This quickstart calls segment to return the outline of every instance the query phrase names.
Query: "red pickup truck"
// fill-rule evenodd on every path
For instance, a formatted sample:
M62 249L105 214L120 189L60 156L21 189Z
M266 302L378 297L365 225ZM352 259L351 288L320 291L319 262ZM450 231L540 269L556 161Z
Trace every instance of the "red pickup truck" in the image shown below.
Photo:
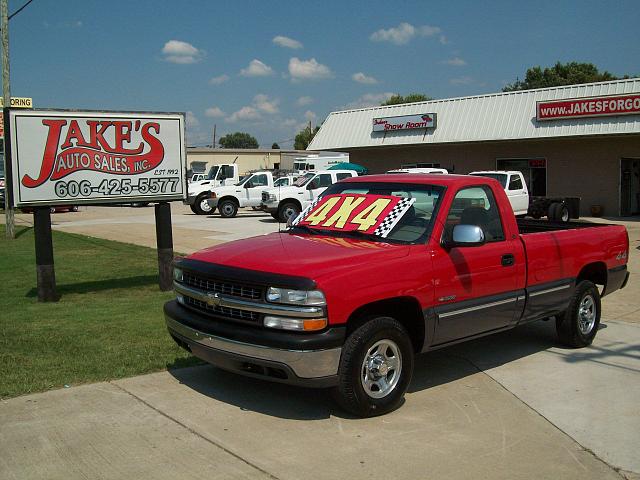
M380 175L349 178L329 187L317 202L302 212L287 231L222 244L176 260L174 268L176 299L164 305L167 328L176 342L196 356L223 369L263 379L306 386L331 387L339 404L359 417L384 414L399 405L412 377L414 355L554 316L560 341L571 348L589 346L597 333L601 312L600 297L625 286L627 279L628 234L623 226L582 223L559 223L516 220L505 192L497 181L481 177L449 175Z

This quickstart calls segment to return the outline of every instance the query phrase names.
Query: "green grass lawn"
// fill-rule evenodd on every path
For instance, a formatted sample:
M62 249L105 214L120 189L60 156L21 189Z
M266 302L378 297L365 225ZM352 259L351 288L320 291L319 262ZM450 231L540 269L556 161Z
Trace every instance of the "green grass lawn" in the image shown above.
M53 231L55 270L60 301L55 303L41 303L37 301L34 237L32 228L17 228L15 240L6 240L4 225L0 225L0 399L69 385L113 379L156 371L170 367L193 365L199 362L175 345L165 329L162 309L163 303L173 297L172 292L159 292L157 273L157 255L154 249L78 235Z

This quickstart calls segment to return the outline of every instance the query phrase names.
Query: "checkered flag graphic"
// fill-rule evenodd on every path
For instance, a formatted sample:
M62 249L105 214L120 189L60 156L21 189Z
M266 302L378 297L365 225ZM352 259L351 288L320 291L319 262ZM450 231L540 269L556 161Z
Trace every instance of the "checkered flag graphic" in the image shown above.
M385 238L392 230L400 219L414 203L416 199L414 198L403 198L398 203L389 213L382 222L375 230L372 234Z
M317 205L321 199L322 198L318 198L315 200L306 208L291 222L291 226L295 226L296 225Z

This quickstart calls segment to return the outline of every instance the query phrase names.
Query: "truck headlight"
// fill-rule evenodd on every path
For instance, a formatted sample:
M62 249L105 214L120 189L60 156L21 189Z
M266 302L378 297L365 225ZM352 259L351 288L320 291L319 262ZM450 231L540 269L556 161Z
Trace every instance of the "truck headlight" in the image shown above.
M265 316L263 323L265 327L287 330L302 331L310 331L321 330L327 326L327 319L325 318L308 319L270 316Z
M298 305L323 306L327 304L323 293L319 290L295 290L283 288L270 287L267 291L266 297L267 301L274 303L278 303Z
M184 281L183 280L183 271L181 268L175 267L174 267L173 273L173 277L175 281L180 282Z
M273 202L277 201L277 196L274 194L269 194L268 197L268 201Z

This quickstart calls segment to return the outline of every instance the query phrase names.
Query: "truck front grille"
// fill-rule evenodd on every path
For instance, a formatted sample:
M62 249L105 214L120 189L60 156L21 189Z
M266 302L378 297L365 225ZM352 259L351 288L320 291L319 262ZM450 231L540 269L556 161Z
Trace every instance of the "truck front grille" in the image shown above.
M212 306L202 301L189 297L184 296L184 300L185 304L191 307L208 313L230 318L231 319L257 323L260 321L260 314L256 312L220 306Z
M183 272L183 282L188 286L209 292L217 293L254 300L259 300L263 298L263 289L256 287L242 285L205 278L189 272Z
M265 192L263 192L262 195L262 200L263 202L267 202L269 199L269 194Z

